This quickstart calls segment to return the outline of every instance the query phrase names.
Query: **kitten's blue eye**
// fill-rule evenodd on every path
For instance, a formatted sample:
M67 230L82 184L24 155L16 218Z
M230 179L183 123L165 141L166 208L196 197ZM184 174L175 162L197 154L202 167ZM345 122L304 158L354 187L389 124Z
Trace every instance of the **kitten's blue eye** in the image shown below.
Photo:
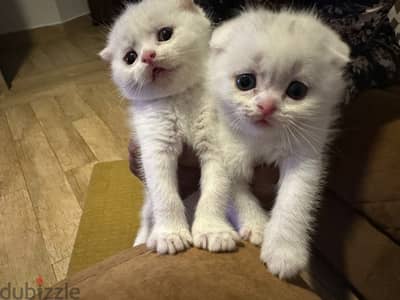
M159 30L157 34L158 41L162 42L164 41L168 41L172 36L173 32L173 28L171 27L164 27Z
M286 94L291 98L294 100L301 100L305 98L307 94L308 90L308 87L303 83L299 81L294 81L290 83L286 91Z
M250 73L244 73L246 74L241 74L236 77L236 85L239 90L246 91L253 89L256 87L256 77L254 74Z
M124 62L125 60L126 64L130 65L134 63L135 62L137 58L137 53L133 50L131 50L127 52L124 57Z

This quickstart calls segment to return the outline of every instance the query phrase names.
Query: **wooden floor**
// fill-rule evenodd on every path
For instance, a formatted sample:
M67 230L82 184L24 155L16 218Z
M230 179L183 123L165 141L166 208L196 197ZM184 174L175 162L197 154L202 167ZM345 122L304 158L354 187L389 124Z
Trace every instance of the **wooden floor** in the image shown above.
M126 102L121 98L110 80L107 67L97 56L105 41L104 28L92 26L88 18L84 17L70 23L68 27L47 28L33 32L33 40L28 49L24 48L25 56L10 90L0 89L0 265L0 287L5 287L9 281L15 286L23 286L26 282L35 287L35 279L41 274L47 287L65 277L84 202L84 197L93 165L100 161L107 161L127 158L127 146L129 134L126 124ZM18 58L22 45L0 50L0 56L8 61Z

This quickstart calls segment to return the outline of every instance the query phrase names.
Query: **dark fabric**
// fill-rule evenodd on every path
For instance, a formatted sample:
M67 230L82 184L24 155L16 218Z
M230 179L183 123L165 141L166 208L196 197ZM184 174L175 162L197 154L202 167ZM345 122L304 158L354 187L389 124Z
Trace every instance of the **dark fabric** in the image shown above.
M400 46L400 0L397 0L394 5L389 12L389 19L391 24L395 31L397 41Z
M97 25L100 24L105 24L107 25L111 23L116 15L118 15L123 8L125 1L121 0L88 0L88 4L93 24Z

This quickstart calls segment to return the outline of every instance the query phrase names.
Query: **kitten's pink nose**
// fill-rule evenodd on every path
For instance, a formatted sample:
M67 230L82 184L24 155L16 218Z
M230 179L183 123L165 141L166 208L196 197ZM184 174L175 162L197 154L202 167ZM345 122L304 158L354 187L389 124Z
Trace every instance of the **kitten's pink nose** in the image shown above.
M148 64L152 64L156 56L156 52L153 50L145 50L142 54L142 62Z
M266 100L257 104L257 106L265 118L266 117L272 115L277 109L275 102L275 101L269 99L267 100Z

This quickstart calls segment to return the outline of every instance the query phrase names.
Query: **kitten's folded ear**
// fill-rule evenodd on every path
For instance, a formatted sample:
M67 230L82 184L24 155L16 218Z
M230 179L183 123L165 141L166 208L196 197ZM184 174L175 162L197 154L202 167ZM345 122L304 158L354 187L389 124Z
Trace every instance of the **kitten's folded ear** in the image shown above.
M112 58L112 53L111 49L108 48L110 47L108 47L104 48L100 53L99 51L99 56L104 60L110 62Z
M197 6L194 2L193 0L178 0L179 6L185 10L194 11L198 12L198 8Z
M350 54L351 54L351 50L349 46L345 42L341 40L339 36L335 34L330 40L329 44L327 45L328 51L330 51L334 56L333 63L337 65L344 66L351 61Z
M209 43L209 47L211 51L213 54L217 54L223 51L227 45L227 44L232 37L233 31L234 33L235 28L234 24L231 23L235 22L231 20L226 22L218 27L213 31L212 36Z

